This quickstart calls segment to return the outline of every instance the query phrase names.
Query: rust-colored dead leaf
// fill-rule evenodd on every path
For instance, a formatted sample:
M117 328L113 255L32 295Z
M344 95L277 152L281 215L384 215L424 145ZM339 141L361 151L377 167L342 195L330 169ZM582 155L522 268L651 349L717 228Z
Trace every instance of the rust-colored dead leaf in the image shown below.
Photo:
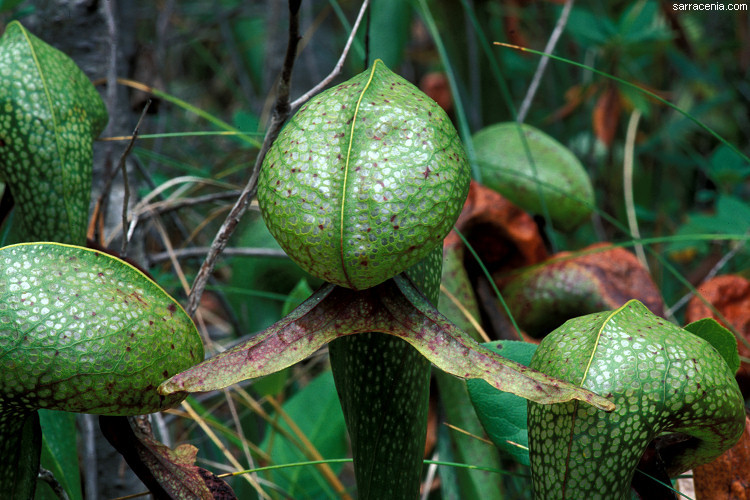
M564 119L574 112L580 105L591 97L598 87L598 85L589 85L585 87L577 84L567 89L564 94L565 103L551 114L544 118L543 123L552 123Z
M532 217L498 193L472 181L467 199L455 226L468 240L490 272L507 272L517 268L531 265L543 261L547 255L543 240ZM444 241L444 248L463 244L460 237L452 230Z
M173 450L156 440L152 435L150 425L145 417L100 416L100 426L107 440L120 452L132 469L156 498L184 498L214 500L224 500L237 499L230 486L210 472L194 465L198 449L188 444L179 446Z
M452 112L453 104L453 100L450 85L447 76L441 72L432 72L424 75L420 80L419 87L423 92L431 98L448 113Z
M745 431L738 443L712 462L696 468L693 472L693 476L695 487L696 500L745 500L750 499L750 418L746 418Z
M498 193L472 181L467 199L455 226L466 238L490 273L504 273L543 261L547 256L544 242L536 224L531 216ZM476 294L469 289L467 293L461 293L459 298L478 320L480 316L477 307L483 311L486 322L485 327L492 338L517 338L517 334L508 319L499 312L495 295L474 257L465 249L462 240L454 230L444 240L445 271L456 276L446 276L445 286L453 292L458 292L451 285L458 280L476 286ZM457 319L462 326L467 326L459 315L453 314L453 319ZM450 309L446 301L441 299L441 308ZM468 332L477 333L473 328L467 328Z
M698 297L693 297L688 304L686 312L686 322L690 323L706 317L712 317L725 326L730 326L750 342L750 281L740 276L734 275L724 275L715 277L701 285L697 288L698 293L709 303L718 310L726 321L714 314L712 310ZM750 365L743 362L736 376L744 397L750 396ZM738 341L738 349L741 357L750 357L750 350L744 342Z
M577 252L561 252L542 264L529 268L509 277L498 276L497 282L513 315L520 326L532 336L542 336L556 328L569 318L605 310L615 309L632 299L640 300L653 314L663 316L664 310L662 297L647 271L633 254L621 248L605 243L599 243Z
M594 108L592 117L594 133L599 140L609 147L612 143L616 134L622 109L619 89L613 85L609 85L600 95L597 100Z

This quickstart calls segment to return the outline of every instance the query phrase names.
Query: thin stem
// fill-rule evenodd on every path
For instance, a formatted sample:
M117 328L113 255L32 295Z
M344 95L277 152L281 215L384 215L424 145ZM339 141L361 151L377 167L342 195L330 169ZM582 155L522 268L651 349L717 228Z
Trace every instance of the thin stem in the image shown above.
M127 227L128 219L127 215L130 196L130 190L127 169L127 158L133 148L138 135L140 126L149 108L152 101L148 99L144 107L132 134L132 138L119 160L119 166L118 170L122 170L123 184L123 202L121 219L122 221L123 233L121 247L121 255L125 256L126 254L129 237L125 230Z
M641 115L639 110L635 109L632 113L628 123L626 135L623 164L623 190L629 229L631 234L635 241L634 246L637 257L646 270L650 273L648 262L646 258L643 245L640 241L640 233L636 216L633 192L633 174L635 142L638 125Z
M516 120L520 123L524 122L534 97L537 91L547 65L549 61L549 57L542 57L519 110ZM567 0L544 50L548 54L553 52L566 24L573 5L573 0Z
M52 472L42 467L39 467L38 479L45 482L49 485L60 500L70 500L64 488L55 477Z
M215 237L208 254L196 277L189 295L186 311L188 315L193 316L196 311L209 277L212 273L219 255L225 248L230 237L233 233L257 191L257 182L261 165L270 146L278 135L291 110L289 100L290 82L299 40L299 10L300 2L296 0L290 0L289 6L290 12L289 33L287 49L278 90L274 113L248 182Z
M180 259L200 258L205 256L211 249L207 247L192 247L188 248L175 249L170 252L160 252L149 255L149 263L156 264L168 260L173 257ZM222 254L226 256L235 256L284 259L288 258L285 252L282 250L270 248L256 248L225 248Z

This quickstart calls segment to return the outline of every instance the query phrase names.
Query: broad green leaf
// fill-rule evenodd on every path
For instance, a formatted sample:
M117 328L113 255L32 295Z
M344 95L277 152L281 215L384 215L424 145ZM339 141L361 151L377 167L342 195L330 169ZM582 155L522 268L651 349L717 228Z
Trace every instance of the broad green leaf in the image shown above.
M40 423L43 433L41 461L41 466L50 471L65 490L71 500L79 500L83 498L82 493L77 449L76 414L46 410L39 410ZM58 499L57 495L49 487L45 491L43 486L39 485L37 491L36 499Z
M8 25L0 41L0 178L9 186L20 215L22 232L26 241L54 241L81 244L85 238L92 179L92 141L106 125L107 113L100 96L87 78L69 57L32 35L15 20Z
M740 198L729 195L720 195L716 202L715 210L709 215L702 213L689 214L687 221L678 228L676 234L680 236L687 235L720 234L734 234L739 235L750 231L750 204ZM673 257L678 256L683 251L699 250L704 251L708 250L707 242L701 240L697 241L682 240L670 243L667 250Z
M296 263L315 276L335 284L359 290L376 285L416 264L440 244L460 213L469 188L470 172L467 157L457 133L446 113L433 101L413 85L389 70L382 61L376 60L369 70L317 96L302 107L291 119L269 150L259 176L258 203L267 226L281 246Z
M542 215L546 208L555 225L566 230L573 229L589 216L594 205L593 188L585 169L571 151L554 139L538 129L526 124L519 125L514 122L494 124L481 130L472 137L477 161L481 170L483 184L501 194L525 210ZM533 165L529 161L524 139L533 161Z
M472 403L483 426L489 437L498 448L504 450L517 461L525 465L529 465L527 421L527 404L525 400L513 394L499 391L482 380L468 380L467 386ZM526 342L505 340L482 344L498 354L526 366L529 365L537 346Z
M364 36L369 36L369 52L371 60L375 58L381 59L388 67L396 68L402 63L407 45L410 39L412 23L413 6L408 2L401 0L381 0L372 4L370 12L369 29L358 31L359 38L364 41Z
M714 152L711 157L707 173L715 183L721 185L734 186L750 175L750 165L741 158L736 155L728 146L721 144Z
M332 374L328 371L321 374L283 404L283 410L309 440L323 458L338 458L346 455L347 449L346 429ZM297 467L272 471L269 476L272 482L282 488L289 497L297 499L330 498L334 495L331 487L314 467ZM310 455L288 440L284 435L276 433L269 424L266 429L266 435L260 447L270 455L272 464L294 463L311 459ZM280 427L294 435L288 425L277 416ZM340 472L341 466L335 464L330 466L335 473Z
M740 366L740 361L736 337L727 329L712 318L702 318L683 327L686 330L703 339L713 346L723 357L732 373L736 373Z
M596 391L611 399L617 405L614 412L604 413L575 402L547 405L530 402L528 422L530 455L535 493L540 498L627 498L635 469L648 443L658 436L677 433L689 436L689 440L676 445L663 447L660 452L666 472L671 476L712 460L734 444L743 433L745 420L744 403L733 373L723 358L708 342L652 314L638 301L630 301L621 308L572 319L546 337L535 353L530 366L589 390Z
M25 409L46 408L67 411L120 415L150 413L173 405L184 399L185 393L162 397L155 390L160 382L203 359L203 346L195 326L179 305L157 285L125 262L100 252L62 244L41 243L14 245L0 249L0 375L0 407L12 403Z
M376 287L356 292L329 284L319 290L292 313L255 337L171 378L159 387L160 393L165 395L181 391L195 392L219 389L246 379L267 375L302 360L333 339L358 333L379 332L397 336L410 344L440 369L465 379L482 378L498 389L546 404L574 399L580 399L601 409L612 410L613 406L607 399L498 356L463 333L437 312L406 277L398 276Z

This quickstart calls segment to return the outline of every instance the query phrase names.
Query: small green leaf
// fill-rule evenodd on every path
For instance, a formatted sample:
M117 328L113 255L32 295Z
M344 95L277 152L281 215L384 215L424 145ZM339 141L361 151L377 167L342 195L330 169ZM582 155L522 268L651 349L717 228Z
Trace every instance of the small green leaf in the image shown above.
M685 326L684 329L703 339L713 346L722 356L733 373L737 372L741 364L738 351L737 340L731 332L712 318L703 318Z
M9 187L21 216L22 233L27 241L56 241L79 244L85 241L92 177L92 141L106 125L107 115L103 101L89 80L69 57L32 35L18 21L12 21L0 40L0 177Z
M166 397L160 396L155 389L164 380L203 359L203 346L195 326L179 305L157 285L125 262L100 252L73 246L50 243L14 245L0 249L0 407L21 401L25 410L44 408L67 411L119 415L151 413L169 407L184 399L185 393Z
M484 185L498 192L525 210L543 215L546 207L553 222L562 229L573 229L589 216L594 205L593 188L585 169L571 151L554 139L538 129L525 124L519 125L514 122L496 124L482 129L473 136L474 151L482 172L482 181ZM533 160L533 165L528 160L526 144Z
M282 316L286 316L305 301L309 296L313 294L313 290L311 288L306 279L302 278L295 286L290 293L282 308Z
M527 404L526 400L508 392L499 391L482 380L467 380L467 386L471 401L483 426L489 437L498 448L504 450L517 461L525 465L529 465L527 418ZM502 356L517 362L525 366L529 365L537 346L528 342L502 340L483 344L484 346Z

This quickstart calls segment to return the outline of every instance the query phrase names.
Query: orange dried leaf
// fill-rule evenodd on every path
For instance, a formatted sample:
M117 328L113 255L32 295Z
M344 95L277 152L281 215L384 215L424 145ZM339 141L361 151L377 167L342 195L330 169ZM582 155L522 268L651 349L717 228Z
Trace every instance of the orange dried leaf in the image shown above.
M594 133L599 140L609 147L612 143L616 134L622 109L619 91L616 86L609 86L599 97L596 102L592 116Z
M472 181L467 199L455 226L468 240L490 272L506 272L543 261L547 256L544 242L532 217L498 193ZM464 245L455 231L451 231L444 241L444 248Z
M538 336L546 334L570 318L596 312L618 308L631 299L638 299L652 312L658 316L663 316L663 303L661 295L648 273L633 254L621 248L599 243L578 252L561 252L543 264L523 271L503 283L502 292L510 309L520 326L531 335Z
M688 304L686 312L686 322L691 322L708 317L713 318L727 327L731 327L750 342L750 281L740 276L734 275L724 275L715 277L699 286L697 290L699 294L721 314L722 318L717 315L698 297L693 297ZM736 376L744 397L750 396L750 365L743 362ZM738 350L741 357L750 357L750 350L744 342L738 340Z
M738 443L711 463L695 468L693 472L696 500L744 500L750 498L750 448L750 418L746 418L745 431Z

